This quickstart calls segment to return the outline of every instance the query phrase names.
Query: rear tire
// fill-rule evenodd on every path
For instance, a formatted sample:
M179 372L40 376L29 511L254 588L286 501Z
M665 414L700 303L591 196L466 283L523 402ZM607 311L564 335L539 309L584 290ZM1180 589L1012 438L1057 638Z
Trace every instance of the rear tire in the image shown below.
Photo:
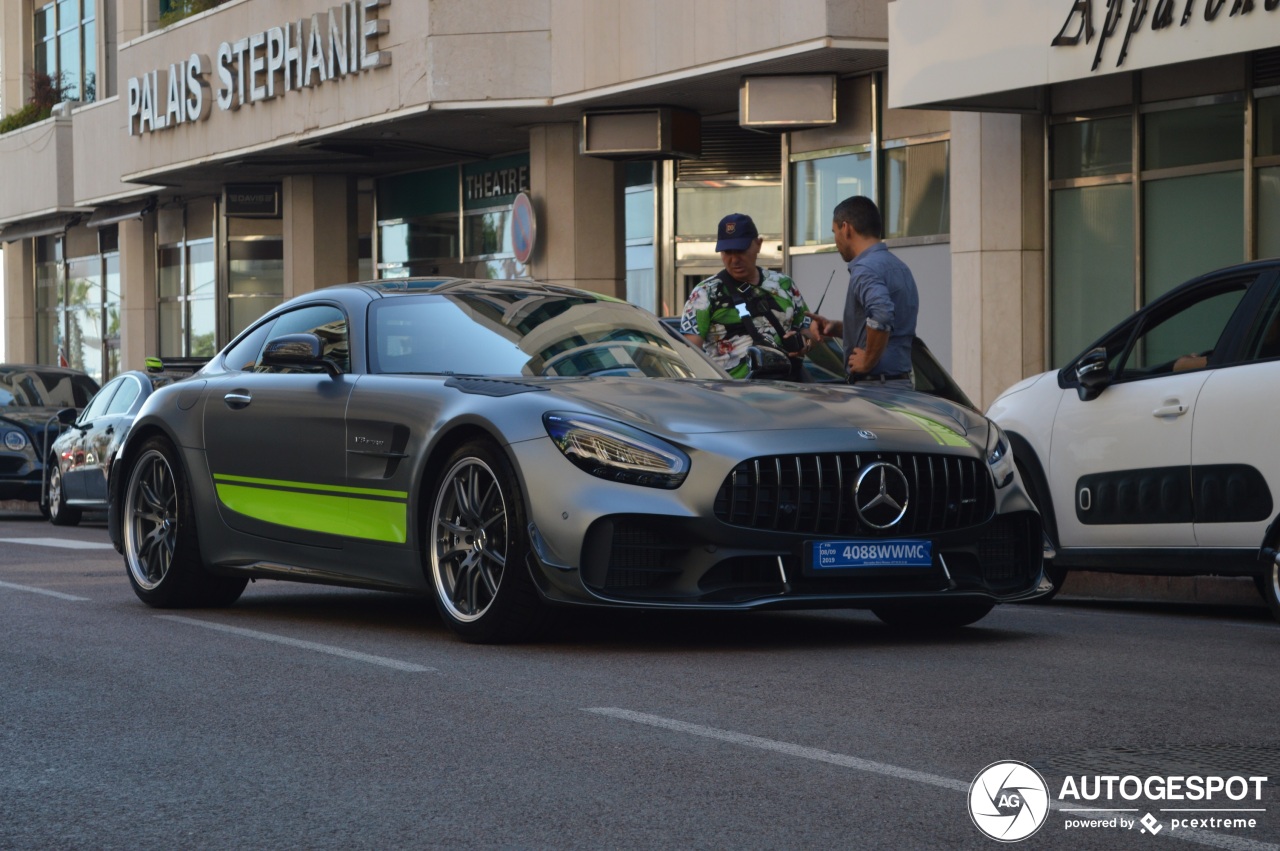
M527 560L530 550L525 509L516 475L505 455L489 441L476 440L457 448L443 466L446 472L437 482L424 525L425 560L441 615L450 628L464 640L477 643L503 643L523 641L536 637L544 628L549 615L530 575Z
M138 597L148 605L159 608L221 607L233 604L248 583L246 578L217 576L208 571L200 556L190 488L176 451L168 439L154 436L143 444L125 486L122 522L123 549L129 581Z
M873 607L872 612L887 625L896 629L910 629L922 632L934 632L950 630L970 625L984 618L996 606L992 600L937 601L895 604Z
M80 522L82 514L81 509L69 506L66 503L61 470L56 458L50 458L48 462L47 505L47 519L55 526L74 526Z

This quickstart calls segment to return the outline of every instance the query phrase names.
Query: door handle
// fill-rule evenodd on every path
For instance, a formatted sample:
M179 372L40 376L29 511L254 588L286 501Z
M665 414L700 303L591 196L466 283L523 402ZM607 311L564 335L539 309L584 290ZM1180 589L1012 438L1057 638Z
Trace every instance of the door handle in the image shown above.
M1190 409L1179 399L1174 398L1165 400L1162 404L1154 409L1152 413L1156 418L1171 417L1176 417L1184 414Z
M246 392L232 392L224 395L224 401L229 408L236 409L241 409L247 407L251 402L251 395Z

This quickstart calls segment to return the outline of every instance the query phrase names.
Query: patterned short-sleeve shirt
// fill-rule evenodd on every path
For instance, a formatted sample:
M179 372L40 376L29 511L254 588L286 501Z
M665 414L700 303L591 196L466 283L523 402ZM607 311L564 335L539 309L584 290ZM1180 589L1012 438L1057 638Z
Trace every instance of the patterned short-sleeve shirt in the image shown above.
M764 340L772 340L780 349L782 345L772 324L764 316L740 317L732 296L716 297L723 284L719 277L712 277L698 284L689 295L681 320L681 333L700 336L704 341L704 352L716 363L736 378L745 378L749 370L746 350L756 342L746 333L728 336L726 327L750 320ZM810 323L809 312L802 295L791 278L771 270L761 270L760 283L750 289L767 297L774 306L773 311L779 326L785 332L803 329Z

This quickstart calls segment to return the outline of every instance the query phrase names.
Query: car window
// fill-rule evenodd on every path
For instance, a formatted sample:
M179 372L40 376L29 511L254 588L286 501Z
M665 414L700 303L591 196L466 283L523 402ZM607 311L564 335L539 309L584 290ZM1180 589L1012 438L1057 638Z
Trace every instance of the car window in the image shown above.
M1240 304L1252 279L1226 282L1208 288L1198 289L1150 314L1144 320L1139 334L1129 345L1116 352L1111 352L1112 372L1120 381L1215 365L1213 356L1231 318Z
M107 407L105 413L109 415L123 414L127 412L141 393L141 384L134 378L130 376L124 376L119 380L119 388Z
M256 367L263 348L276 321L274 318L260 325L231 346L227 351L223 359L224 364L227 369L237 371L251 371Z
M81 424L91 423L97 417L102 415L107 409L113 397L120 388L124 378L116 378L101 389L93 398L76 421Z
M653 315L627 303L555 292L533 294L495 289L486 292L383 299L370 308L370 371L383 373L503 376L569 376L600 375L663 378L723 378L723 374L687 342L674 340Z
M289 334L310 333L317 335L322 340L324 356L334 362L342 372L350 372L348 324L343 312L332 305L313 305L282 314L277 318L266 342ZM254 371L279 373L296 371L292 369L262 366L260 351Z
M1270 296L1268 304L1259 315L1258 320L1250 332L1244 354L1245 360L1250 361L1268 360L1280 357L1280 286L1276 286Z
M98 384L90 377L82 373L48 370L34 367L0 370L0 406L73 408L83 409L99 389Z

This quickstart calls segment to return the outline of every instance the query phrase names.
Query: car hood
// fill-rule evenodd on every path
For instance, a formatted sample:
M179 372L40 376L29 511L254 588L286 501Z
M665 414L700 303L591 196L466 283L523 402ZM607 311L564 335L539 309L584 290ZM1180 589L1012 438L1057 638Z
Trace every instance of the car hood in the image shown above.
M0 422L5 422L22 428L29 433L36 434L47 428L52 431L58 430L58 425L55 418L60 408L53 407L45 408L40 408L20 407L22 408L0 408Z
M606 416L624 420L651 431L677 435L765 431L794 432L853 428L877 432L907 432L919 434L939 443L958 445L985 441L986 421L981 415L947 401L921 393L874 386L817 385L754 381L661 380L620 378L591 378L578 381L557 382L551 387L558 396L571 399Z

